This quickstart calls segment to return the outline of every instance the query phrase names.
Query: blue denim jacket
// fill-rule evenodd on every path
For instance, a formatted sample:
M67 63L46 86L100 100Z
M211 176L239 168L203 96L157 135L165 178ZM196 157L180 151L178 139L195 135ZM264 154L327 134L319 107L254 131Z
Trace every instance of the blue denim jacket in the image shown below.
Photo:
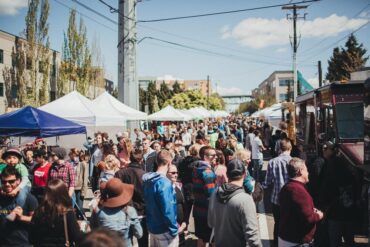
M114 231L117 231L121 236L125 242L125 246L130 247L132 246L129 234L131 227L132 233L136 238L142 238L143 232L136 210L132 206L128 206L123 210L122 207L114 208L101 208L96 212L92 214L91 222L91 226L93 229L99 227L104 227Z

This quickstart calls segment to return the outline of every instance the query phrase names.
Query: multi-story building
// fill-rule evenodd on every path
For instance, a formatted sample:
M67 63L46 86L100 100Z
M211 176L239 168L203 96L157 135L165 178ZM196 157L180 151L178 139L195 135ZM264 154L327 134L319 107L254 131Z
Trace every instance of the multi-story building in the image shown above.
M155 82L157 90L161 89L160 88L160 85L164 82L171 90L173 86L176 82L177 82L183 90L199 90L203 96L210 96L212 93L212 83L211 81L203 80L186 80L180 79L176 80L172 79L166 80L168 79L160 79L153 77L140 77L139 80L139 87L144 89L145 91L149 82Z
M252 96L256 98L268 98L272 99L276 102L282 102L288 100L288 93L289 89L292 97L293 92L293 84L294 80L292 71L274 71L269 77L259 84L258 88L252 90Z
M9 76L14 76L14 74L4 72L15 68L16 64L15 57L16 47L24 47L26 40L18 36L0 30L0 113L4 113L8 105L12 105L17 106L17 101L18 83L9 83L10 79L11 80ZM41 82L44 74L49 72L49 98L53 101L56 97L56 83L58 75L58 69L60 62L60 52L50 49L50 63L50 71L43 71L43 67L41 62L38 66L36 90L40 90L41 86ZM27 60L27 58L25 55L25 79L30 78L30 72L29 70L30 64ZM29 83L26 84L27 90L33 86ZM6 88L12 91L7 93Z
M17 47L22 47L22 51L27 41L23 38L4 31L0 30L0 114L5 112L8 106L13 106L17 107L20 105L17 103L18 95L18 83L13 73L12 83L9 84L11 73L4 73L12 69L17 70L15 58L15 54L17 51ZM59 70L61 62L61 54L57 51L50 49L50 71L43 71L43 67L41 61L38 65L36 88L36 92L39 92L43 76L45 73L49 73L49 80L48 84L49 90L49 98L51 102L57 98L57 83L59 76ZM91 74L94 78L89 86L87 96L88 98L93 99L105 91L113 91L113 82L104 79L104 69L97 67L93 67ZM30 64L25 55L25 79L28 83L26 86L28 91L35 86L30 84ZM76 89L76 83L71 79L68 90L71 91Z

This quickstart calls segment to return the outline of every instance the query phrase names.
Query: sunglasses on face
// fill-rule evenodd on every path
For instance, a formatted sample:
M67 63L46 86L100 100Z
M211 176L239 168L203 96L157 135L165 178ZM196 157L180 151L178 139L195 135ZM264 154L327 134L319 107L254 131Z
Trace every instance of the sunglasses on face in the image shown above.
M216 154L208 154L210 155L206 155L209 157L216 157Z
M178 174L178 172L168 172L169 174L174 175Z
M1 183L4 184L10 183L8 184L14 184L16 181L16 179L11 179L13 180L1 180Z

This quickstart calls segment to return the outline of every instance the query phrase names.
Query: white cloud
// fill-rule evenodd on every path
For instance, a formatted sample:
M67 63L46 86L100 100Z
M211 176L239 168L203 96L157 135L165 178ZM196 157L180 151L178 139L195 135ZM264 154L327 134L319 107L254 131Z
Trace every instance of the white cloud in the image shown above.
M241 89L236 87L224 88L226 87L217 86L217 88L213 88L213 92L217 92L220 95L238 95L246 93Z
M1 0L0 3L0 15L16 15L20 9L28 6L28 1L26 0Z
M319 82L317 77L313 77L315 78L311 78L307 79L308 83L310 83L313 88L318 88L319 86Z
M281 53L288 51L289 50L285 47L281 47L283 48L279 48L274 52Z
M157 80L172 81L177 81L175 80L179 81L183 81L183 79L174 77L175 76L169 75L165 75L163 76L157 77Z
M237 40L242 46L246 46L254 48L261 48L271 46L285 45L289 43L289 35L291 35L291 22L286 19L279 19L249 18L242 21L233 28L227 28L223 27L221 31L222 38L232 38ZM319 38L336 36L338 34L342 32L354 30L367 22L369 20L358 18L360 19L350 19L345 16L338 16L335 14L324 18L317 18L313 20L305 22L299 25L298 32L305 38L319 37Z

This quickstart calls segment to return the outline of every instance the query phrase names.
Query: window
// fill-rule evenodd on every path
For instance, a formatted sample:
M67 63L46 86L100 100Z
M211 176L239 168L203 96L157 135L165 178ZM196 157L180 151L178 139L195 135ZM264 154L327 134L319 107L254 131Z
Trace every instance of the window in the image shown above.
M0 50L0 62L1 64L4 63L4 52L1 48Z
M280 79L279 82L279 86L286 86L291 85L292 87L293 83L293 80L289 79Z
M56 66L54 63L51 67L51 71L50 72L51 76L55 77L56 75Z
M50 101L54 101L56 98L56 92L50 91Z
M15 54L12 54L12 67L16 67L17 58Z
M286 101L288 98L288 94L279 94L279 101Z
M364 113L363 115L364 110L363 103L359 102L360 103L338 103L336 106L336 114L339 138L348 139L362 139L364 136Z
M32 59L29 57L27 57L26 64L26 69L29 70L32 68Z
M4 97L4 83L0 83L0 97Z

